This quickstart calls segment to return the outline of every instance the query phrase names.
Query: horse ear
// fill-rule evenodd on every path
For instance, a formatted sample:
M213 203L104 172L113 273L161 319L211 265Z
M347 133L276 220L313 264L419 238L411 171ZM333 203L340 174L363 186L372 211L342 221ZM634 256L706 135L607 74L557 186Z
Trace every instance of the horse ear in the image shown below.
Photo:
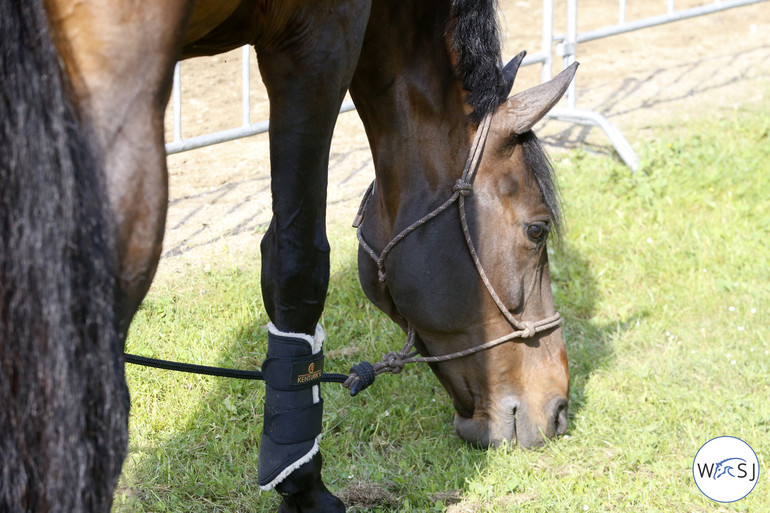
M508 99L499 109L502 115L500 121L505 124L504 132L510 134L522 134L528 131L554 107L565 93L576 72L578 65L577 61L564 70L550 81L531 88L517 94Z
M506 87L507 94L509 94L512 88L519 68L527 52L525 50L520 53L510 60L508 64L503 68L502 72Z

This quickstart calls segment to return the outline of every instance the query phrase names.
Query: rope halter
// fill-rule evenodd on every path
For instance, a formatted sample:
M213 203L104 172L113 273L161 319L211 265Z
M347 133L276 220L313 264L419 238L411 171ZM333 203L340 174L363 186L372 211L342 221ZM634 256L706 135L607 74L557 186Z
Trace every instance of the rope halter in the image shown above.
M541 332L554 328L560 324L562 320L559 313L538 321L518 321L505 306L497 293L483 268L470 233L466 217L465 199L473 190L473 180L478 169L491 124L492 112L483 118L476 133L461 178L454 182L451 196L437 208L408 226L394 237L378 255L364 239L361 227L366 209L375 187L375 182L370 185L365 194L353 225L357 230L357 237L361 247L376 263L380 282L385 283L387 279L385 268L385 262L392 249L408 235L442 213L454 203L458 203L461 225L467 247L477 271L489 294L502 314L514 330L507 335L467 349L446 355L425 357L417 356L418 352L413 350L416 334L413 328L409 325L406 342L400 352L392 351L383 356L381 361L373 365L368 362L362 362L352 368L348 378L342 386L348 388L353 396L373 383L376 376L385 372L398 373L409 363L436 363L460 358L486 350L517 338L531 338Z

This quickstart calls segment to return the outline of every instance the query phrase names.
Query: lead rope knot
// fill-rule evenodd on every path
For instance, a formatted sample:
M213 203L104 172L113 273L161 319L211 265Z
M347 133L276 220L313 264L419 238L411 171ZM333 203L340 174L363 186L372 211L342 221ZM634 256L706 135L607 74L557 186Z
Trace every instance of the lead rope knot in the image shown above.
M383 370L379 372L389 372L393 374L398 374L403 370L406 364L405 359L405 355L395 351L391 351L384 355L378 367L379 367Z
M362 361L351 368L347 380L343 383L343 387L348 388L351 396L354 396L368 387L373 383L377 375L386 372L397 374L403 370L407 362L406 360L410 355L402 352L392 351L383 356L380 362L374 365L366 361Z
M455 183L453 187L453 191L458 193L463 196L468 196L472 190L472 184L467 181L463 179L458 179Z
M529 338L533 337L536 333L536 327L532 321L522 321L521 323L522 325L521 338Z

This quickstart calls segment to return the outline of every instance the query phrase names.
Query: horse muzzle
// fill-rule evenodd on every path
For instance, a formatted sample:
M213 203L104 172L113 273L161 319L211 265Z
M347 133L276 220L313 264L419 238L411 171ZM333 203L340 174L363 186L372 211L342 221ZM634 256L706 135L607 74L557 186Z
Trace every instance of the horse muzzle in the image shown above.
M542 445L546 439L565 434L567 427L568 402L566 398L558 396L550 399L540 408L534 408L515 397L508 397L496 402L487 411L474 411L473 417L465 417L455 412L454 425L459 438L478 448L499 447L504 441L515 442L523 448L532 448Z

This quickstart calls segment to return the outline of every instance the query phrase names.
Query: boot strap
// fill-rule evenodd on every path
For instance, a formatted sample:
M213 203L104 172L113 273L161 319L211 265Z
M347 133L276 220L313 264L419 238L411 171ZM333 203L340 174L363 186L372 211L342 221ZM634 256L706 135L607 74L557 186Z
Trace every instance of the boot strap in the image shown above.
M301 357L271 357L266 359L262 366L262 371L267 385L275 390L286 391L291 391L309 388L320 383L323 372L324 362L323 352Z

